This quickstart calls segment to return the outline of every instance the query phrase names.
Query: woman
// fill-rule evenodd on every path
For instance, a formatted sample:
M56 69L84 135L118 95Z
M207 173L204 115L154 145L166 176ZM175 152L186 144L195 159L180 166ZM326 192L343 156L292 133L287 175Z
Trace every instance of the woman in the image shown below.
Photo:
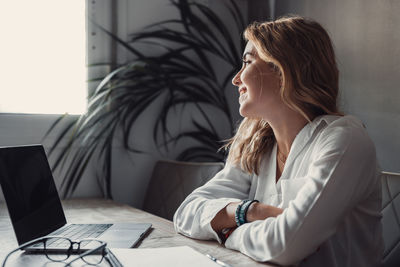
M177 231L187 236L200 239L215 239L224 243L227 248L238 250L258 261L268 261L283 265L298 264L302 266L380 266L383 247L381 224L381 192L375 148L361 122L354 117L341 115L337 107L338 85L338 71L331 41L325 30L316 22L300 17L288 17L271 22L255 23L248 26L244 33L247 43L243 56L243 65L232 81L239 91L240 113L244 118L235 135L227 145L230 149L225 168L206 184L189 195L175 213L174 222Z

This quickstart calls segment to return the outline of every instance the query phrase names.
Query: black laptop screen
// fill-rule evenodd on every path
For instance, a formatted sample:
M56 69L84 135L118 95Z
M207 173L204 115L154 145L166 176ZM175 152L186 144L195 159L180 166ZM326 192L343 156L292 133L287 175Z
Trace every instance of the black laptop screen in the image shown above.
M39 144L34 146L27 146L0 148L0 182L6 202L15 233L19 244L24 243L40 236L45 235L66 224L66 220L48 162L43 147Z

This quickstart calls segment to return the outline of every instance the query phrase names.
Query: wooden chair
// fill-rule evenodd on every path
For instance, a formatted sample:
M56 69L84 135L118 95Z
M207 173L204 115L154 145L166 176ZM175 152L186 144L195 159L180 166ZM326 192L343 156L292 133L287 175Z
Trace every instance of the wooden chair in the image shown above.
M152 178L151 178L146 195L143 207L144 210L167 219L171 221L176 210L185 198L196 188L204 184L225 166L222 162L186 162L162 160L157 162L153 170Z

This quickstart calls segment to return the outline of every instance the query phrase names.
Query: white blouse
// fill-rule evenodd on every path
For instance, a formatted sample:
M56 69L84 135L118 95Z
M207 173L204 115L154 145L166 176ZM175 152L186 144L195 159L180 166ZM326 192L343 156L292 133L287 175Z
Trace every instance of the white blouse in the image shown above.
M247 199L256 199L263 203L284 209L283 213L278 216L245 224L237 228L224 243L227 248L238 250L258 261L267 261L283 265L352 267L363 266L380 266L383 253L383 243L381 221L381 184L375 148L361 122L353 116L331 116L327 115L318 117L304 127L298 134L293 143L282 175L276 184L276 144L271 152L261 163L260 175L251 175L232 165L228 164L206 184L192 192L179 207L174 216L174 223L176 231L192 238L221 240L210 224L215 215L229 203Z

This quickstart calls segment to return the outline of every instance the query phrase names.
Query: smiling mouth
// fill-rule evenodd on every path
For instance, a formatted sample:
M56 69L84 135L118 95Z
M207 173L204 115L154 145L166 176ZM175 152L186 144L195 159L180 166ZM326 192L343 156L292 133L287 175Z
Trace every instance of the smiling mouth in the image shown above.
M239 89L239 95L240 93L239 99L239 103L242 104L247 98L247 89L244 87L243 87Z
M244 87L243 87L239 89L239 94L241 95L247 92L247 89Z

